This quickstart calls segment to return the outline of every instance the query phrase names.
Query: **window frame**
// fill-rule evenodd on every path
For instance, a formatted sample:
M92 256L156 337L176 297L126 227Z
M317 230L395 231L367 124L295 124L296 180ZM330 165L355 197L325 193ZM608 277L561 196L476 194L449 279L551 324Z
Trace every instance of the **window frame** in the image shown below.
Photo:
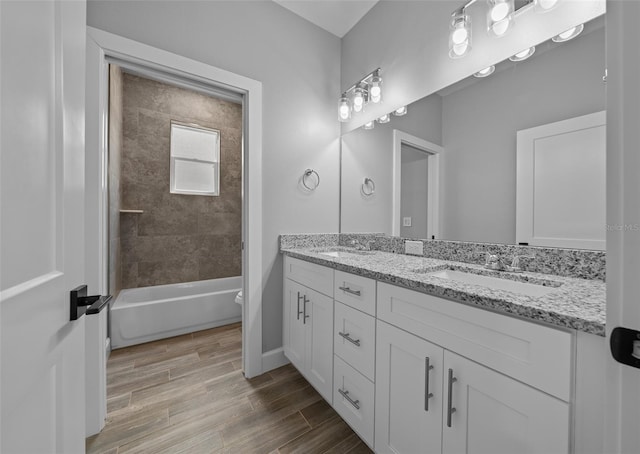
M189 195L214 196L220 196L220 165L221 149L220 151L221 135L220 130L203 126L193 123L188 123L175 120L170 120L170 194ZM215 133L216 137L214 155L214 161L187 158L174 156L173 149L173 137L174 125L184 128L203 131L210 133ZM183 190L176 188L175 167L176 158L178 160L213 165L214 179L214 187L213 191L205 191Z

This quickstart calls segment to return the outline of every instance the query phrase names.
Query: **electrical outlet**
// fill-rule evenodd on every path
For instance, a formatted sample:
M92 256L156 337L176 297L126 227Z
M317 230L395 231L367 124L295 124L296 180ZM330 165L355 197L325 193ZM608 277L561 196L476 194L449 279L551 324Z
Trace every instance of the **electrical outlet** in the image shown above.
M410 217L403 217L403 227L411 227L412 222L412 218Z
M405 242L405 254L417 255L422 256L424 252L424 246L422 241L414 241L408 240L406 241Z

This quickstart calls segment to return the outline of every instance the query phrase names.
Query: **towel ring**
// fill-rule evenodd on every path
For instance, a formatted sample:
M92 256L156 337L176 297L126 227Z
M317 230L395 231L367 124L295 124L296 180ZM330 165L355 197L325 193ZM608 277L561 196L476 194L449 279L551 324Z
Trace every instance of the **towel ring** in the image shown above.
M315 170L311 169L306 169L303 174L302 179L302 183L305 188L310 191L314 190L318 187L320 183L320 179L319 175ZM314 174L315 174L317 181L308 186L307 182L307 178L309 178L309 177Z
M365 177L362 186L362 193L366 196L370 196L374 194L375 192L375 184L374 182L371 178Z

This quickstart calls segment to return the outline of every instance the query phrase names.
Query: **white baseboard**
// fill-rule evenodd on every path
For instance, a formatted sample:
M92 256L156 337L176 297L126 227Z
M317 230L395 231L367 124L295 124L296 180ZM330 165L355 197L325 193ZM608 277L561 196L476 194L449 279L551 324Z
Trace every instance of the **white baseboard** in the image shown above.
M287 364L290 362L284 354L282 347L268 351L262 354L262 372L264 373L282 366Z

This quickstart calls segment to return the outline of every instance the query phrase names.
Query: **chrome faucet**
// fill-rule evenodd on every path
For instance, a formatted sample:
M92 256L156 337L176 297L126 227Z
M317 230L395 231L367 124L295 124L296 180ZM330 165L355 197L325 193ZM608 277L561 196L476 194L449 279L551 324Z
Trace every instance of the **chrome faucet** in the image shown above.
M487 252L486 257L485 268L492 270L502 271L506 269L502 261L502 260L498 254L491 254Z
M364 244L360 244L357 240L353 239L350 242L351 246L357 250L371 250L371 245L374 241L368 241Z
M520 259L523 258L533 259L536 257L530 256L518 255L514 255L512 260L511 265L505 265L501 257L497 254L491 254L487 252L486 255L486 259L485 268L492 270L498 271L519 272L524 272L520 265Z

